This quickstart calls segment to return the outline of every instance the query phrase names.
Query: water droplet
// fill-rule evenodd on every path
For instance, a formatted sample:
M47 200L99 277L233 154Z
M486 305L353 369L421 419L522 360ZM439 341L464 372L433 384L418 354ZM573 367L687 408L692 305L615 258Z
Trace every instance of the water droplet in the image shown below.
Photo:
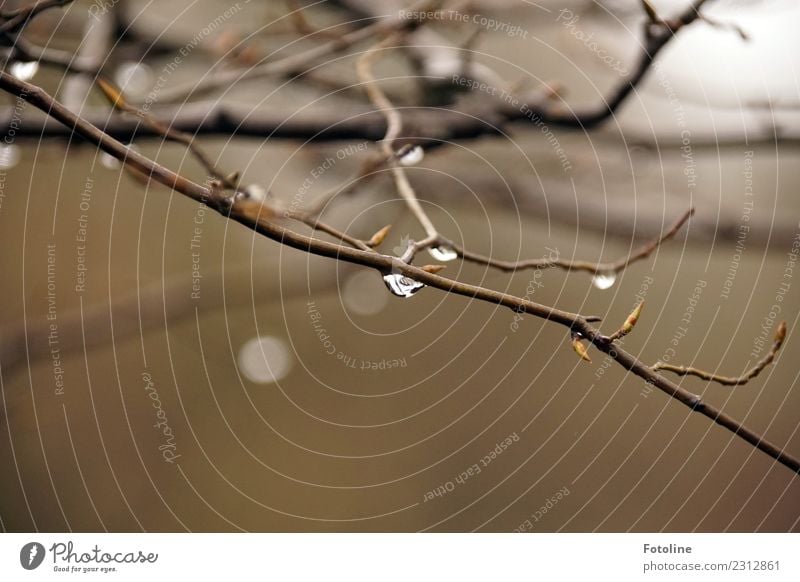
M284 341L278 338L269 336L258 336L247 341L240 350L238 356L239 369L247 379L255 383L264 384L274 383L286 377L292 369L293 361L292 355Z
M13 76L22 81L28 81L32 79L38 70L39 65L36 61L24 62L18 61L11 64L9 71Z
M115 76L115 81L120 88L126 95L139 98L144 97L147 92L152 88L153 80L153 76L151 68L143 63L133 62L125 62L117 70Z
M428 250L429 254L435 259L441 262L448 262L454 260L458 258L458 254L452 249L448 248L450 247L443 246L429 248Z
M344 285L342 298L345 305L350 312L360 315L374 315L382 311L388 303L388 296L382 290L381 283L374 277L374 273L369 271L360 271L355 273L347 279Z
M100 163L106 168L111 170L115 170L121 168L121 162L116 158L110 154L106 152L102 152L100 159Z
M413 166L418 164L424 159L424 151L422 147L417 145L412 147L405 152L401 153L399 160L400 165L407 166Z
M598 289L605 290L611 288L614 284L616 280L616 274L612 272L607 273L599 273L595 275L592 280L592 284Z
M424 287L424 284L409 278L401 274L392 273L384 276L383 279L388 289L395 295L399 297L408 298Z
M0 144L0 169L4 170L12 168L18 164L21 158L21 152L19 147L12 144Z

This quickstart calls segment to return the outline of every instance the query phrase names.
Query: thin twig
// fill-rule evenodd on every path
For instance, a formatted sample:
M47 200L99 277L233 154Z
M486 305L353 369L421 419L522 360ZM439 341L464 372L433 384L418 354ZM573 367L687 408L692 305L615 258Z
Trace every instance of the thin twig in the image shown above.
M402 118L397 110L380 87L372 72L372 63L383 50L395 44L398 39L398 35L391 35L379 43L371 47L358 59L357 66L358 77L363 84L370 99L377 109L381 111L386 118L387 130L381 145L386 162L392 173L398 193L405 202L425 231L428 239L435 240L439 237L438 231L420 204L415 192L408 179L404 170L398 163L394 149L394 143L402 131Z
M689 6L675 18L664 19L656 15L654 10L648 10L648 20L645 24L645 41L636 67L628 77L602 101L602 105L594 110L562 112L543 107L532 109L534 113L529 119L555 125L589 129L612 117L622 104L646 76L656 57L681 29L702 18L699 11L708 0L694 0ZM658 21L651 21L654 16Z
M716 374L697 368L672 365L662 362L658 362L651 368L655 371L666 371L674 373L680 376L692 375L707 381L715 382L727 386L735 386L744 385L756 377L769 365L773 362L785 339L787 331L786 323L782 321L779 325L774 338L773 344L766 356L756 363L756 365L740 376L736 377L730 377Z
M63 7L74 1L72 0L37 0L33 4L8 11L4 11L0 12L0 19L5 20L5 22L0 23L0 33L14 33L22 28L33 18L40 13L51 8L59 7Z
M374 250L367 242L356 238L338 229L319 220L319 218L309 213L286 210L278 214L290 219L301 222L314 230L326 233L354 248L369 252Z
M129 103L120 89L108 80L102 77L98 77L95 82L116 109L135 115L149 127L166 139L185 145L192 154L206 170L210 176L216 179L229 190L238 191L238 178L223 173L196 142L192 135L176 129L150 114Z
M495 259L475 253L469 251L447 239L441 239L439 243L453 249L459 256L468 261L492 267L502 271L511 272L527 269L539 269L558 268L570 271L582 271L594 274L618 274L634 262L647 258L665 242L674 237L694 213L695 209L691 208L672 224L670 228L659 237L645 244L630 254L615 261L603 263L579 260L575 261L570 260L545 258L516 261L507 261Z

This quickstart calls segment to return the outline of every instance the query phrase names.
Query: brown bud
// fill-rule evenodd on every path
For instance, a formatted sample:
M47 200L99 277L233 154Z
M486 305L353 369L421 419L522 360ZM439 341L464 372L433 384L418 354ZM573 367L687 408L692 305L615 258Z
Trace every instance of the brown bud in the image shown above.
M572 346L575 352L579 355L581 359L587 362L591 363L591 359L588 354L587 348L582 342L580 336L574 336L572 340Z
M782 343L785 339L787 331L786 321L781 321L775 334L775 343Z
M96 83L112 106L119 109L124 109L129 107L123 95L121 90L108 80L102 77L97 77Z
M391 225L387 225L382 228L372 236L368 242L368 246L372 247L376 247L382 244L391 229Z
M240 171L234 171L225 177L225 181L229 184L234 185L232 186L237 187L240 179Z
M421 270L433 274L440 272L446 268L446 266L444 265L436 265L432 264L430 265L426 265L421 267Z
M630 333L633 329L638 321L641 314L644 303L643 301L637 305L637 306L631 313L625 321L620 331L622 335L626 335Z

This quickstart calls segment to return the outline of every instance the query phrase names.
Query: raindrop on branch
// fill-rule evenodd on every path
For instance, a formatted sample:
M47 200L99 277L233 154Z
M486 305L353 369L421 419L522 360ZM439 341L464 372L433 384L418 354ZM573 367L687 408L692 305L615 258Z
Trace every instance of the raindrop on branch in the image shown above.
M408 298L410 297L425 286L424 284L409 278L401 274L396 274L392 273L384 276L383 279L388 289L395 295L399 297Z
M447 247L443 246L429 248L428 250L429 254L438 261L443 262L448 262L456 259L458 255L454 250Z
M595 274L592 280L592 283L597 289L604 290L611 288L614 284L616 280L616 273L610 272L605 273L599 273Z
M407 166L413 166L418 164L424 159L424 151L422 147L417 145L405 150L398 151L399 161L400 165Z
M18 61L10 64L9 71L13 76L22 81L28 81L32 79L38 70L39 64L34 61L24 62Z

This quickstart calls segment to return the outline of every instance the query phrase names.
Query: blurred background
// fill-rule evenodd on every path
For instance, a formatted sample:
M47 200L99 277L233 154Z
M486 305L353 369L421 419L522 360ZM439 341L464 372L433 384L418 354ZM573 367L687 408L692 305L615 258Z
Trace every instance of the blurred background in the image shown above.
M797 531L800 527L800 482L784 467L591 350L592 364L578 361L563 327L427 288L407 300L390 295L377 273L282 247L190 201L125 171L117 161L78 140L30 137L7 138L0 147L0 322L0 525L4 531ZM782 319L790 333L777 362L748 385L732 388L681 377L679 383L795 455L800 454L797 326L800 307L797 255L800 234L797 4L778 0L709 1L706 13L723 27L699 21L678 34L618 114L593 132L552 129L568 165L542 130L531 124L515 123L503 134L433 148L408 174L424 206L444 234L473 251L508 260L549 256L599 261L616 259L664 230L691 205L698 209L688 229L614 279L551 270L510 275L453 260L443 274L579 313L602 315L606 332L615 330L639 300L646 299L643 316L624 346L647 363L663 360L736 376L758 359ZM167 76L164 91L222 69L301 52L324 42L319 33L302 35L288 14L302 2L78 2L38 17L25 33L39 44L95 57L132 99L145 100L182 46L197 45ZM484 26L471 45L471 59L521 88L559 81L570 106L597 105L634 65L641 42L642 9L634 0L461 3L452 9L488 22L434 21L422 29L458 47ZM197 137L212 159L277 200L307 204L350 181L376 146L363 141L325 142L220 135ZM277 112L358 112L371 107L356 85L355 60L367 43L324 61L314 79L259 79L201 98ZM392 223L383 253L422 235L384 171L348 196L337 197L325 219L362 239ZM86 80L33 64L15 63L14 75L40 85L78 111L108 107ZM401 105L421 103L416 71L399 51L375 66L383 88ZM134 142L139 151L199 182L206 176L183 146L143 138ZM363 23L354 2L318 2L302 12L313 27ZM109 45L81 42L89 30L111 31ZM687 2L654 2L662 14L676 14ZM17 100L6 96L6 121ZM18 117L39 119L28 105ZM387 2L384 14L409 3Z

